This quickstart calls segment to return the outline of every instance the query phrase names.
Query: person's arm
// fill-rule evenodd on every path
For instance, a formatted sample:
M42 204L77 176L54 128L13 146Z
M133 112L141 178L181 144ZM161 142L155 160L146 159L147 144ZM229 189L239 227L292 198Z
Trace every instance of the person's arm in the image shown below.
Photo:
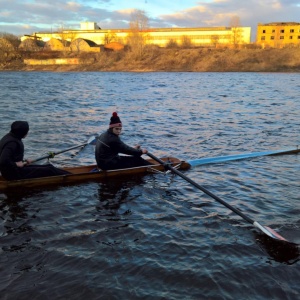
M15 168L16 166L18 167L22 167L24 166L24 162L22 160L17 162L15 162L14 158L14 154L17 152L18 148L18 144L14 142L10 142L6 144L3 149L0 156L0 165L4 166L9 167Z
M138 148L136 148L129 146L123 142L119 139L113 142L115 143L112 143L112 146L116 148L119 153L136 156L140 156L143 154L145 154L145 150Z
M142 149L140 145L139 144L133 147L136 149L140 149L142 152L142 154L147 154L148 152L148 150L146 149Z

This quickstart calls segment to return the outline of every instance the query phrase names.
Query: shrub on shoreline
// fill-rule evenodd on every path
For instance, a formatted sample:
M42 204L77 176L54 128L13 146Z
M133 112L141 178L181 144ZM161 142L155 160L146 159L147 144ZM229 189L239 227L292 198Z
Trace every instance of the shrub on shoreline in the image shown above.
M161 48L152 45L146 46L142 54L137 54L128 50L116 51L104 51L97 53L84 52L80 53L60 51L15 51L15 56L10 56L0 64L0 70L15 70L22 71L41 70L64 71L114 71L123 72L132 71L143 72L147 71L192 72L300 72L300 48L266 49L220 49L198 48ZM23 61L28 58L40 60L58 58L80 58L81 65L62 65L32 66L24 65Z

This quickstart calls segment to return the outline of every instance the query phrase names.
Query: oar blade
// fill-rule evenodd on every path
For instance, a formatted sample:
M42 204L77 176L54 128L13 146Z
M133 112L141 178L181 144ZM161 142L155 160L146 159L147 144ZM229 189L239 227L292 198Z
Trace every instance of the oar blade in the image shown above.
M255 221L253 224L254 226L258 228L264 233L270 237L276 240L278 240L287 242L291 243L283 237L278 233L271 228L267 226L264 226Z
M92 136L88 139L87 144L88 145L95 145L96 143L96 137L94 136Z
M223 156L213 157L209 157L191 160L186 161L191 164L192 167L209 164L220 163L231 161L241 160L242 159L253 158L263 156L280 155L287 154L291 154L300 152L300 146L295 146L297 147L292 147L280 150L271 150L260 152L246 153L242 154L238 154Z

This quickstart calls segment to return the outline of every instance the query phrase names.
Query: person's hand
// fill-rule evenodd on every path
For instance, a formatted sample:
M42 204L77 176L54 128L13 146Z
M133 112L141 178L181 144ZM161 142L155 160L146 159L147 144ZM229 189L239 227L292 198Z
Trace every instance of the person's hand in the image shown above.
M26 165L26 161L19 161L15 163L17 164L16 165L21 168L25 166Z
M16 164L17 166L22 168L23 167L26 165L30 164L30 162L31 164L33 160L31 159L27 159L22 161L16 162Z
M145 149L141 149L141 146L140 145L136 145L134 148L138 149L142 151L142 154L146 154L148 151Z

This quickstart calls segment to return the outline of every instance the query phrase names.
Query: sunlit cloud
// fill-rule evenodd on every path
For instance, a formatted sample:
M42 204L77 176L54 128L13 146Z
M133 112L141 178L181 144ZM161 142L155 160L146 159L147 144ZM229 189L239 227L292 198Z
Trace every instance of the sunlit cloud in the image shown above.
M281 3L279 1L275 1L272 5L272 8L275 9L281 9L282 7Z
M125 9L121 10L117 10L116 13L119 13L125 15L130 15L136 10L134 9Z
M144 0L134 0L130 1L118 0L55 0L49 1L13 0L9 1L5 0L0 0L0 31L9 32L19 35L27 34L31 34L30 30L43 31L46 29L56 28L64 24L67 28L79 29L82 21L96 22L103 29L116 29L128 28L132 13L134 9L142 9L149 17L149 25L154 28L173 27L184 27L229 26L230 18L235 15L239 16L242 26L248 26L252 28L252 32L255 32L258 23L278 22L300 22L300 4L299 0L251 0L244 1L238 0L197 0L173 1L173 5L170 5L171 1L160 0L162 1L147 0L147 4ZM24 30L24 24L29 26L25 26L26 30Z
M6 17L4 18L11 16L12 12L6 11L1 11L0 13L0 17Z
M69 9L76 11L78 11L82 6L81 4L74 2L67 2L66 8Z
M32 27L32 26L24 24L23 23L22 28L27 29L31 29Z

